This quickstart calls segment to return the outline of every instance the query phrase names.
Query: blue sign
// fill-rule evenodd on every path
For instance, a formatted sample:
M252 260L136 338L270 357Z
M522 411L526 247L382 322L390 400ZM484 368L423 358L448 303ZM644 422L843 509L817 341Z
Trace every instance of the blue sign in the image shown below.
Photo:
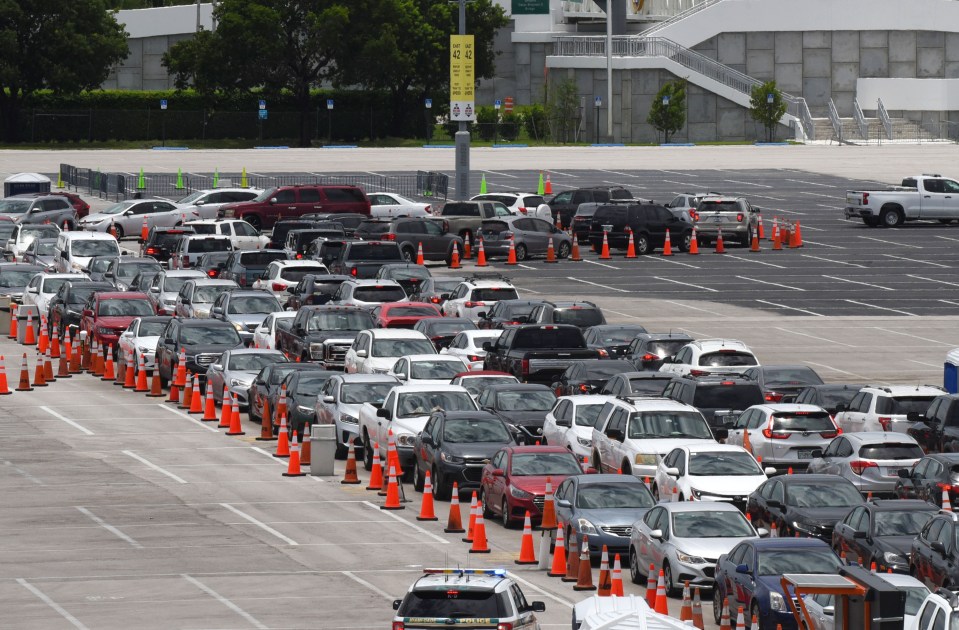
M502 102L500 99L496 99L494 102L494 106L496 109L500 109Z
M594 101L594 106L598 108L602 106L602 97L600 96L595 96Z
M428 109L432 108L432 99L428 98L426 99L425 100L425 107Z
M261 110L265 110L267 109L266 100L259 100L259 109Z
M333 110L334 108L334 100L332 99L327 99L327 109L329 110Z
M168 106L168 102L165 98L160 101L160 106L161 110L166 110Z
M260 109L258 112L259 116L258 116L260 120L267 120L268 118L268 111L265 109Z

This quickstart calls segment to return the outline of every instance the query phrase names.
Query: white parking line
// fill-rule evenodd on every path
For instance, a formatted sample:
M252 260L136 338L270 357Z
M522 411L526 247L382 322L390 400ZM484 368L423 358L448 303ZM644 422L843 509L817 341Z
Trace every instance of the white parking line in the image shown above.
M836 186L823 184L819 183L806 181L802 180L790 179L787 178L786 181L794 182L795 183L799 183L816 186L832 188L837 188Z
M876 309L881 310L899 313L904 315L911 316L917 316L913 313L908 312L900 310L884 307L879 306L867 303L848 299L845 300L845 302L851 303Z
M661 169L661 172L684 176L689 177L698 177L699 175L694 174L690 173L686 173L674 171L669 170Z
M939 302L948 304L953 305L959 306L959 302L957 302L946 300L938 300Z
M801 332L787 328L777 327L776 330L791 334L807 337L832 344L844 346L852 348L856 347L856 346L849 344L806 333Z
M853 263L825 258L820 257L806 254L801 254L802 257L814 259L832 263L839 264L861 268L866 268L865 266Z
M702 286L684 282L677 280L667 278L659 277L654 276L653 279L660 280L660 281L669 282L681 285L699 289L711 292L718 293L718 290L707 287Z
M814 245L831 248L836 249L847 249L847 248L840 246L829 244L818 242L814 242L804 238L804 243Z
M756 300L757 302L766 304L780 308L796 311L815 316L825 317L825 315L811 311L794 307L792 307L777 303L765 300Z
M916 275L911 274L907 274L907 277L913 278L930 282L939 283L955 287L959 287L959 283L955 283L937 279L924 277Z
M823 197L831 199L835 199L837 197L834 195L829 195L821 193L812 192L804 191L800 191L800 193L808 196L812 196Z
M490 170L484 170L480 172L483 172L498 175L511 178L514 179L519 179L519 176Z
M727 258L745 261L747 262L759 264L776 268L781 269L786 269L786 267L779 265L758 260L754 258L749 258L731 255L727 254Z
M707 313L713 315L720 316L724 316L724 314L711 310L698 307L683 303L670 300L664 300L665 302L684 308L701 312Z
M386 592L364 579L357 576L349 571L340 571L343 575L358 583L391 602L396 598L392 595Z
M937 235L936 238L946 240L959 242L959 238L952 237L942 236Z
M602 309L606 312L615 314L634 319L648 320L648 317L641 317L629 314L616 311L606 308Z
M893 291L894 289L882 286L864 282L851 280L843 278L825 275L822 276L822 277L844 282L861 285L888 291Z
M9 467L18 474L30 481L38 485L45 485L45 483L41 480L7 460L3 460L3 464Z
M394 519L399 522L406 525L420 533L421 533L433 539L442 544L449 544L450 541L439 536L414 523L406 520L394 513L389 511L381 511L379 507L368 501L362 501L363 504L373 509L378 511L384 515Z
M909 333L877 327L875 329L886 333L909 337L945 346L953 346L956 344L923 337Z
M531 270L535 270L536 268L524 264L518 263L517 262L517 266L526 269Z
M943 268L951 268L951 266L939 263L928 261L921 260L908 258L889 254L883 254L883 256L896 259L930 265Z
M579 282L594 286L608 290L616 292L625 293L631 293L631 291L608 286L577 278L573 277L567 277L567 279L572 281Z
M755 278L751 278L743 276L735 276L736 278L744 280L783 288L803 292L807 291L805 289L801 288L769 281L759 279Z
M192 422L204 428L205 429L218 434L219 432L215 425L211 425L211 423L205 423L180 411L161 403L156 405L167 411Z
M824 368L833 371L851 376L860 379L864 381L868 381L875 380L862 375L837 368L824 364L808 361L804 361L806 364Z
M611 265L590 260L584 259L581 261L587 263L607 268L617 270L621 269L612 265Z
M565 177L574 178L578 178L579 176L569 173L567 173L550 169L546 171L546 173L551 174L557 174Z
M602 169L597 169L598 172L609 173L627 177L640 177L639 175L614 171Z
M187 484L188 482L175 474L166 470L135 453L125 449L122 453L142 463L148 467L168 477L181 484Z
M187 574L180 574L183 578L203 591L246 620L257 629L263 630L267 630L268 626L262 623L250 614L233 602L198 580Z
M75 506L77 510L89 518L100 526L135 548L142 549L142 545L134 539L94 514L88 509L82 506Z
M87 435L94 436L94 432L84 427L72 420L45 406L41 406L40 409L60 420L72 426Z
M78 630L90 630L82 623L48 596L37 588L22 578L17 578L17 583L24 587L59 614L75 628Z
M530 589L533 590L554 601L569 608L575 607L573 602L557 596L530 582L520 577L515 572L509 572L509 575L515 580L525 585Z
M857 236L857 238L869 240L886 244L897 246L913 248L920 249L925 249L921 246L905 244L886 240L873 237L863 236Z
M648 256L643 258L645 260L654 261L674 264L690 268L696 269L700 269L701 267L694 265L677 261L672 259L668 257Z
M943 367L940 365L927 363L910 359L906 359L906 362L907 361L921 365L930 367L933 368L940 369Z
M725 179L721 181L757 187L765 188L769 189L774 187L769 185L768 185L749 182L738 180Z
M287 544L293 546L298 546L297 542L286 536L268 525L248 514L238 509L227 503L220 503L219 505L225 508L271 534Z

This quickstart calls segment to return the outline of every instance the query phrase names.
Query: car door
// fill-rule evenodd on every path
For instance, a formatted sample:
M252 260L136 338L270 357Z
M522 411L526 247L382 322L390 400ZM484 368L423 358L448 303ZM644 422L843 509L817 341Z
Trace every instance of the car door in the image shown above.
M645 514L636 530L636 536L638 545L635 549L639 564L645 571L651 563L657 566L655 562L651 559L654 555L653 545L655 541L651 536L652 531L658 529L660 521L665 519L666 510L661 507L655 507Z
M444 234L441 226L438 222L427 219L423 219L418 222L421 223L424 234L424 252L434 260L444 260L449 250L449 246L450 238Z
M955 550L954 537L954 524L942 519L942 526L936 534L935 541L942 546L942 550L930 548L930 558L928 578L937 587L945 584L952 576L955 571L952 557Z
M733 611L741 606L747 609L752 599L756 586L756 582L755 573L757 569L757 561L755 550L752 546L747 545L745 551L742 555L739 564L746 566L747 570L743 572L736 571L734 566L733 581L735 585L733 593L735 599L735 603L731 601Z
M148 211L144 214L147 221L148 227L172 227L182 220L181 213L175 205L171 203L163 201L155 201L149 204ZM133 232L127 230L126 234L141 234L143 216L139 216L139 226L132 226Z
M255 250L262 249L264 245L264 240L256 229L251 225L243 221L230 222L233 232L231 237L237 249L246 250Z
M514 239L517 243L522 242L526 244L527 249L530 254L541 254L545 252L546 246L546 235L538 232L533 218L524 217L513 221L512 226L515 235Z
M914 572L916 577L928 585L930 585L930 567L932 550L931 545L933 541L937 540L944 523L943 519L932 519L921 531L916 541L913 546L912 561Z
M735 581L736 571L736 567L743 562L746 555L749 551L749 546L743 543L735 547L727 554L723 555L718 563L718 571L716 575L721 595L729 600L729 604L734 604L734 601L737 596L737 585Z
M507 480L506 476L509 464L508 456L505 450L501 450L495 454L491 461L490 467L484 469L486 476L483 481L485 497L485 504L488 510L499 513L502 513L501 507L506 493ZM492 471L497 469L503 471L503 474L499 476L493 476Z
M303 187L298 189L298 196L296 204L297 208L296 212L296 216L301 216L305 214L320 212L323 210L323 201L321 192L319 188L311 187Z
M839 423L844 432L858 432L862 431L865 424L866 415L870 409L873 397L872 393L866 392L859 392L850 403L848 409L840 414Z
M625 428L625 419L626 413L622 408L614 407L605 431L606 435L606 440L607 452L603 457L603 464L608 472L616 472L623 457L624 450Z
M852 454L852 448L847 439L843 437L837 437L830 442L824 450L821 457L810 461L808 471L810 473L821 473L838 474L840 469L841 463L842 453L846 453L846 457Z
M162 378L168 379L172 378L173 366L175 361L174 354L175 349L172 347L178 335L179 325L176 320L171 320L165 328L158 342L156 351L155 360Z
M918 480L918 498L925 500L935 505L941 505L941 492L937 484L944 472L944 467L940 461L933 459L929 459L923 477Z
M839 552L845 551L848 560L856 562L862 557L866 567L871 557L871 550L865 548L863 544L864 538L856 538L856 532L868 533L870 522L869 516L865 507L860 506L854 509L843 522L842 535Z
M268 208L265 213L271 224L282 217L297 216L297 204L296 189L292 188L286 188L276 191Z
M562 438L564 431L557 423L560 417L560 411L565 405L570 404L565 400L557 400L551 410L546 417L543 428L543 438L546 444L551 445L563 445Z
M224 373L229 360L229 352L225 352L207 367L207 381L208 385L216 395L222 395L224 388Z
M852 550L855 543L853 533L857 530L855 529L862 517L861 513L865 508L860 507L854 509L841 521L837 523L834 529L832 545L834 550L837 554L848 553Z

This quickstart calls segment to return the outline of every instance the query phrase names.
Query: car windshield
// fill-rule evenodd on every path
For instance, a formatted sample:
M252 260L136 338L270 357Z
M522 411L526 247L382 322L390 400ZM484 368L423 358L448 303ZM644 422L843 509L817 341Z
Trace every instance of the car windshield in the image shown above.
M180 343L187 345L236 345L240 343L240 338L233 326L227 327L190 326L181 328L180 337Z
M756 384L718 384L714 386L701 386L696 388L693 399L692 405L698 408L727 408L735 410L744 410L751 406L764 403L764 398L761 388Z
M5 199L0 201L0 213L5 214L25 214L30 207L32 201L28 199Z
M521 453L513 454L511 464L510 474L514 476L535 476L558 475L564 476L582 474L582 469L573 454L567 451L562 453Z
M431 277L431 272L424 267L406 267L387 270L391 279L403 280L417 279L421 280Z
M447 418L443 432L443 441L453 443L507 443L512 442L512 436L502 422L498 420L467 418Z
M577 405L575 408L575 426L593 427L604 405L605 404L597 404Z
M689 468L689 474L693 476L748 476L764 474L755 459L747 453L736 451L716 451L714 452L696 452L690 453Z
M412 392L400 394L397 404L397 416L402 417L409 417L422 416L438 410L453 411L471 411L477 408L475 403L467 392L427 392Z
M916 444L912 443L884 443L880 444L868 444L860 446L859 453L859 458L867 460L908 460L921 458L923 455L922 449Z
M787 504L791 506L807 508L836 507L853 507L863 503L863 498L857 489L850 482L833 483L818 481L811 483L795 483L787 485Z
M167 325L167 321L141 321L137 331L137 337L159 337Z
M325 267L310 267L300 266L298 267L286 267L280 270L280 277L289 282L298 282L304 278L307 274L320 275L324 275L329 273Z
M708 426L702 415L693 411L671 410L663 411L633 412L630 417L626 436L630 439L692 438L697 439L712 439L712 435Z
M292 394L302 396L317 396L325 384L332 375L328 373L314 373L307 372L300 374Z
M929 520L935 515L934 511L911 510L909 511L874 511L874 523L873 528L876 536L916 536Z
M416 316L439 317L440 313L436 307L424 305L413 305L409 306L400 306L390 307L387 312L387 316L392 317L405 317Z
M603 323L603 317L602 313L599 309L578 307L571 307L573 308L559 309L554 312L554 322L560 324L569 324L581 327L586 327L596 325Z
M491 288L475 288L472 292L472 301L493 302L503 300L518 299L517 291L511 287L493 287Z
M255 197L253 201L260 202L267 201L275 195L277 188L273 187L265 190L256 197Z
M383 402L386 396L392 388L396 386L396 383L390 382L382 383L368 383L344 384L341 389L340 402L347 404L359 404L367 402L379 405Z
M905 415L912 412L923 414L927 411L935 396L931 395L918 395L914 396L877 397L876 402L876 413L882 414L899 415Z
M162 291L167 292L174 293L180 290L187 280L194 279L187 276L166 276L163 282Z
M402 255L398 247L395 243L391 243L387 244L378 242L359 244L353 243L349 250L347 260L355 261L360 260L374 261L383 260L402 260Z
M118 264L116 273L118 277L125 278L132 278L142 271L160 271L161 269L158 263L152 262L132 262Z
M227 369L237 371L254 371L258 372L263 368L269 365L282 362L286 362L286 358L282 355L278 354L259 354L252 353L248 354L237 354L231 355L228 364Z
M371 316L367 312L334 310L317 312L312 314L307 322L307 332L338 330L365 330L374 326Z
M60 287L65 283L71 280L70 278L50 278L43 282L42 287L42 292L45 294L54 294L59 291Z
M119 254L119 248L115 240L106 240L81 239L73 241L71 247L73 256L85 257L102 256L114 256Z
M650 341L646 346L644 352L655 355L662 358L673 356L684 346L690 342L687 338L680 340L672 340Z
M527 317L530 315L537 304L523 303L519 303L515 304L506 304L499 313L501 317L505 318L514 319L521 317Z
M461 372L466 370L466 366L460 361L446 360L418 360L412 362L411 369L411 378L416 379L427 379L448 381Z
M113 258L103 258L94 260L90 263L89 268L92 273L102 273L106 271L115 259Z
M229 300L228 314L267 314L283 310L277 300L271 296L243 296L241 295Z
M100 211L100 214L113 215L120 214L129 208L134 205L135 202L128 201L124 201L113 205L109 207L104 210Z
M510 614L500 596L496 595L492 590L454 589L443 588L442 590L419 590L409 593L404 600L397 614L403 617L438 618L446 619L495 618L506 617Z
M176 203L181 204L191 204L201 197L207 193L201 191L197 191L177 201Z
M814 549L805 547L794 549L772 549L760 550L757 571L757 575L812 574L838 574L842 566L840 561L830 549Z
M822 384L822 380L815 371L810 368L806 368L799 366L781 368L769 367L765 368L763 374L764 381L767 386L778 385Z
M30 225L22 227L20 237L21 242L26 243L31 242L38 237L45 238L54 237L59 233L59 229L53 225Z
M352 296L354 300L364 302L377 302L382 303L403 300L406 298L406 294L401 286L393 285L383 285L381 286L364 286L356 287Z
M632 365L624 361L608 360L603 360L590 363L586 366L586 378L593 380L607 380L617 374L627 371L631 371L635 369Z
M516 382L515 378L502 376L470 376L472 377L462 379L460 385L464 387L468 392L474 396L479 396L490 385L509 382L514 383Z
M217 296L224 292L233 290L235 287L228 285L215 285L211 286L202 286L195 289L192 299L192 303L210 303L214 302Z
M433 279L433 291L438 293L449 292L456 288L462 281L462 278L452 279L454 280L438 279Z
M448 336L453 335L463 330L472 330L476 328L472 321L467 320L461 321L446 321L442 318L437 318L426 323L425 327L431 335L444 335Z
M668 378L629 378L630 393L637 394L655 396L661 396L665 389L672 379Z
M751 353L723 350L723 351L704 353L699 358L698 365L712 367L727 367L750 366L758 365L756 358Z
M532 326L528 328L519 328L515 334L512 345L514 349L546 348L577 349L586 347L582 333L576 328L572 328L549 326Z
M832 420L828 414L824 412L792 412L788 413L773 413L773 422L772 430L776 431L817 432L835 431L835 427Z
M715 212L741 212L743 209L737 201L718 201L704 200L699 204L699 209L702 213Z
M595 484L581 485L576 498L576 507L582 509L648 508L654 506L655 502L650 492L643 484L623 483L613 484Z
M521 390L519 391L502 391L497 394L496 399L496 409L507 411L549 411L555 403L556 398L552 391L530 390Z
M69 298L69 304L85 304L94 292L108 290L107 287L75 287L70 291ZM2 286L2 274L0 274L0 286Z
M415 354L433 354L435 349L430 341L426 339L378 339L373 341L372 348L372 356L377 357L397 357Z
M99 302L98 311L98 316L132 316L155 315L154 310L150 302L144 299L110 299Z
M53 255L56 251L56 241L52 240L51 241L38 243L34 250L36 255L45 256ZM0 229L0 238L3 238L2 229Z
M0 287L25 287L38 272L38 269L26 270L20 270L4 269L0 271Z
M737 510L733 511L703 511L698 510L689 512L679 512L672 514L673 535L680 538L738 538L755 536L754 530L742 513Z
M217 234L217 224L203 224L197 223L190 226L193 227L195 234Z
M840 404L844 404L848 405L857 394L860 389L857 387L845 389L821 389L820 393L822 400L822 407L829 410L834 410Z
M5 240L9 239L12 235L15 229L16 224L11 221L0 221L0 239Z
M227 238L213 237L203 237L199 238L187 238L187 251L192 254L209 252L224 251L231 251L233 248L231 240Z

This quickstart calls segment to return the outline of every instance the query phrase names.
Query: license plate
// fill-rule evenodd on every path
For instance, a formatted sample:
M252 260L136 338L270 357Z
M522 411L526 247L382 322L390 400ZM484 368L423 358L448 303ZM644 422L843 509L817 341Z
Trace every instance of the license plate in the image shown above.
M797 455L798 459L812 459L812 450L798 450Z
M724 218L720 216L717 216L713 218L714 223L720 223L724 222Z

